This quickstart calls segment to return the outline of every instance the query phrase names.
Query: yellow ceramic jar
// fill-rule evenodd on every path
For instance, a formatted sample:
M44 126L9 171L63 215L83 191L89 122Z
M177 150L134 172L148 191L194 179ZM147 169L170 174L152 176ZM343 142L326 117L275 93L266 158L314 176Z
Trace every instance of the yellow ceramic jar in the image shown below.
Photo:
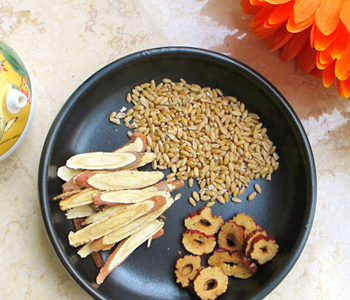
M0 41L0 101L1 105L0 110L0 160L3 160L16 150L26 135L32 121L34 110L35 97L30 75L24 63L15 51L4 42Z

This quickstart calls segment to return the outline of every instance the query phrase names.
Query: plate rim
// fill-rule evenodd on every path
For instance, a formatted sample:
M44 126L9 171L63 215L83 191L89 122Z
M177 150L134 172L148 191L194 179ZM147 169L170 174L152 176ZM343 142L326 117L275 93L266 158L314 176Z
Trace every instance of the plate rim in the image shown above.
M305 208L304 218L302 222L303 228L300 232L293 247L290 252L290 258L278 271L278 275L272 278L263 285L258 293L249 299L256 300L264 298L276 288L281 283L291 270L299 258L309 238L314 219L317 199L317 183L316 168L312 148L304 128L299 118L292 107L286 99L273 84L258 72L242 62L232 57L210 50L193 47L172 46L168 47L160 47L143 50L123 56L109 63L95 72L80 84L66 100L56 115L48 131L42 150L39 164L38 175L38 184L40 207L46 233L55 252L65 269L78 285L90 295L96 299L108 299L92 286L83 278L69 261L64 250L57 237L49 207L49 203L47 195L47 181L52 150L57 133L63 125L65 116L79 99L86 89L117 68L119 68L129 63L150 57L162 55L166 56L171 55L185 55L193 54L212 59L222 63L232 64L246 72L248 76L252 76L257 80L279 99L276 103L281 104L287 111L297 129L299 135L305 148L305 157L307 165L307 177L310 182L307 190L308 192L307 199L310 199Z

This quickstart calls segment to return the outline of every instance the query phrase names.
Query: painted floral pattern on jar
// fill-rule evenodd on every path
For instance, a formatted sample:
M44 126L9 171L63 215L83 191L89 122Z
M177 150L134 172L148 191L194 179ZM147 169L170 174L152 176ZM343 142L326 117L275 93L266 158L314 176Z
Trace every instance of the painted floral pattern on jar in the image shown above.
M30 78L27 70L23 62L16 52L4 42L0 41L0 99L1 103L0 112L0 158L13 148L20 138L28 124L29 118L32 112L32 88Z

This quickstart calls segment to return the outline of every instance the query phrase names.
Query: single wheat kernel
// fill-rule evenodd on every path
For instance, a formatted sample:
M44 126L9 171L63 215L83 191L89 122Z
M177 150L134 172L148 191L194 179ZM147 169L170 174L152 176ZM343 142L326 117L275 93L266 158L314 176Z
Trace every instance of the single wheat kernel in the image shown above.
M261 188L259 184L255 184L254 187L255 191L260 194L262 192Z
M256 192L253 192L248 195L248 200L250 201L254 200L257 194Z
M198 193L199 192L193 191L192 196L194 199L194 200L199 201L200 199L200 197Z
M174 200L176 201L180 199L182 195L180 194L182 193L179 193L175 195Z
M196 206L196 202L191 196L188 201L189 201L189 202L192 206Z
M240 203L242 202L241 199L234 197L231 199L233 201L231 202Z

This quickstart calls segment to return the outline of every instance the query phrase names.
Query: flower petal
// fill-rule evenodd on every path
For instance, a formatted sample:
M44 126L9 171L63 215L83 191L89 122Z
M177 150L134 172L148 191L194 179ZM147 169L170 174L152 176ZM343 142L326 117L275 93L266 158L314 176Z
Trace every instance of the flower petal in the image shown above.
M265 21L275 8L273 5L266 5L254 16L250 23L250 27L255 30L256 29L262 26L263 26Z
M343 81L338 80L337 83L338 91L341 98L345 97L348 98L350 97L350 78L347 79Z
M314 15L312 15L306 19L298 23L296 23L294 14L291 14L289 18L287 23L287 27L288 31L295 33L300 32L304 30L310 26L314 23Z
M316 11L319 7L322 1L323 0L310 0L312 1L304 0L296 0L294 6L294 17L295 23L299 23L304 21L314 15Z
M339 35L341 28L341 23L339 23L336 29L329 35L325 35L321 32L317 26L313 26L312 43L311 43L314 48L319 51L321 51L327 48Z
M267 2L271 4L278 5L283 4L289 2L294 2L294 0L265 0L265 2Z
M327 49L322 51L317 51L316 60L316 64L317 68L323 70L327 68L333 61L333 60L329 52Z
M242 11L246 14L252 15L256 15L261 8L261 6L253 6L250 2L250 0L241 0L241 2L240 4L242 8Z
M339 27L339 33L337 39L334 40L329 47L328 47L333 59L340 59L343 55L350 41L350 35L345 26L341 23L340 23L338 27Z
M302 71L305 73L309 73L313 71L316 67L316 56L317 52L315 49L311 48L309 44L307 44L303 49L298 57L297 62L297 67Z
M268 28L269 27L273 27L282 23L286 21L292 13L293 11L293 2L289 2L278 6L269 16L267 20L265 21L264 26Z
M335 68L335 72L336 76L339 80L343 80L347 79L349 73L350 67L350 43L348 43L347 47L343 54L341 58L336 61Z
M281 24L271 28L265 28L264 26L260 26L262 27L256 29L254 33L257 38L260 39L265 38L271 35L280 28L283 24Z
M336 77L335 76L335 61L333 61L328 67L323 70L322 74L322 78L323 84L325 87L329 87L333 84Z
M323 70L319 70L318 68L314 68L310 73L307 73L314 76L322 80L323 72Z
M338 25L338 24L340 20L340 13L344 4L346 0L336 0L328 1L326 0L322 2L320 6L317 10L315 14L315 21L320 30L324 35L328 35L332 33Z
M350 1L346 1L342 8L341 12L340 13L340 18L342 22L346 27L349 33L350 31Z
M255 6L262 6L268 4L265 0L259 1L261 0L250 0L250 3Z
M308 43L310 35L310 30L308 29L303 31L299 33L294 34L292 38L287 42L283 48L282 52L281 50L280 58L282 61L286 61L291 60L298 56L307 43Z
M270 52L272 52L282 47L283 46L292 38L293 35L294 34L287 31L284 26L281 26L275 33L266 38L266 41L268 45L271 49Z

